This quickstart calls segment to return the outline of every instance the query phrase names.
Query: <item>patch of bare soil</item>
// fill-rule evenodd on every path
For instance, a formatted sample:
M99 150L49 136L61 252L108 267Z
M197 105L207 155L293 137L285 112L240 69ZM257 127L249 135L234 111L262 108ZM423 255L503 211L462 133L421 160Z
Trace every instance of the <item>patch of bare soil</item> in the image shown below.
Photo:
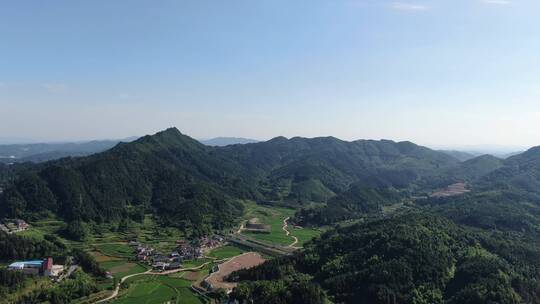
M432 197L439 198L443 197L447 197L465 194L466 193L471 191L466 188L466 183L457 183L450 185L444 189L435 192L430 195Z
M211 274L205 281L210 285L212 289L217 289L221 288L230 290L235 287L237 283L227 282L223 279L233 272L242 269L248 269L259 265L265 262L265 260L259 253L249 252L236 257L218 266L219 270Z

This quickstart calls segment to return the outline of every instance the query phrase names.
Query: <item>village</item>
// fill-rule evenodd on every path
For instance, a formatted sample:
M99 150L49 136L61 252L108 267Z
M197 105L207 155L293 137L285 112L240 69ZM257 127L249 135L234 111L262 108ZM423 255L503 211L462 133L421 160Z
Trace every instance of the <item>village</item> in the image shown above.
M189 260L194 260L204 258L207 252L222 245L224 241L223 237L216 235L209 237L203 237L192 241L180 240L176 240L176 249L167 254L162 254L150 246L145 245L135 241L131 241L127 244L135 248L135 257L137 261L151 266L156 271L162 271L178 269L182 268L182 262Z
M29 228L29 224L25 221L21 219L2 219L0 223L0 230L5 232L9 234L16 233L28 230Z

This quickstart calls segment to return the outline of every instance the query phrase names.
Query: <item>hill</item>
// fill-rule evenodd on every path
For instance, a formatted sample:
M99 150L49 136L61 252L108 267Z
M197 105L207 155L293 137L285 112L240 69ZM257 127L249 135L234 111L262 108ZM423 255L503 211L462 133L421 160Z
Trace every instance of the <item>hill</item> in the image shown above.
M404 199L404 195L396 190L391 188L379 188L369 187L361 183L355 183L346 191L330 199L325 206L319 206L302 209L297 213L292 221L301 226L320 226L333 224L342 221L352 219L358 219L368 215L371 216L382 215L384 206L401 203Z
M523 153L511 157L505 160L503 166L487 175L478 182L479 186L485 189L493 188L504 189L511 189L534 194L540 194L540 147L534 147Z
M256 176L262 183L261 190L269 200L285 200L290 202L309 201L324 202L334 194L346 191L354 182L360 182L371 186L376 180L377 186L407 187L411 184L436 175L441 170L456 166L460 161L441 153L407 142L361 140L349 142L330 137L314 138L310 139L297 137L288 139L281 136L268 141L255 144L229 146L218 150L219 154L243 164L252 175Z
M455 197L417 199L409 208L382 218L364 218L364 222L334 229L315 240L294 256L271 261L250 270L234 273L230 279L241 283L232 293L232 299L262 303L271 303L268 299L282 295L282 289L297 288L303 296L309 298L315 303L324 302L326 297L337 303L540 303L540 287L538 283L540 270L540 199L539 192L540 148L534 148L522 154L503 160L490 156L480 156L438 173L449 180L458 178L468 180L473 192ZM334 214L348 214L340 211L344 206L350 215L356 208L367 208L363 212L372 212L385 203L381 198L392 198L391 193L378 192L380 197L362 187L353 187L328 201L326 213L307 213L322 222ZM292 303L297 299L291 298L283 303ZM331 202L336 203L337 208L332 208ZM305 218L306 212L299 212Z
M242 206L237 199L255 199L294 205L316 202L328 202L333 197L348 190L354 184L366 188L404 188L438 174L440 170L454 167L460 162L449 156L408 142L378 141L364 140L348 142L331 137L307 139L298 137L290 139L279 137L266 142L220 147L208 147L172 128L151 136L146 136L130 143L121 143L107 151L82 158L68 158L36 165L21 171L11 187L7 187L2 197L2 213L7 216L29 218L57 215L68 221L116 221L127 217L136 219L149 212L158 215L164 223L191 230L219 228L232 224L242 211Z
M57 218L70 223L66 227L83 227L80 222L122 222L126 220L142 221L148 213L161 225L177 227L191 235L203 235L232 226L244 213L243 199L297 207L309 207L298 211L291 223L305 225L335 225L333 229L290 257L279 258L254 269L233 274L232 279L242 282L230 297L236 299L264 303L324 303L328 299L336 303L522 303L539 303L540 237L540 147L505 160L486 155L461 162L452 156L407 142L361 140L350 142L331 137L309 138L275 138L265 142L219 147L207 146L172 128L128 143L121 143L106 151L85 157L67 158L36 164L0 165L3 191L0 197L1 216L26 219ZM461 196L440 198L415 196L441 185L445 186L456 181L466 182L472 191ZM359 223L341 227L339 222L351 219ZM407 208L393 208L403 204Z
M518 238L507 237L505 242L515 250L508 250L501 246L498 236L487 233L468 230L440 217L414 213L391 218L373 221L333 230L326 233L295 255L270 261L258 267L233 273L229 279L241 282L230 297L246 302L273 303L269 299L283 295L282 290L296 286L311 286L311 289L303 288L304 297L309 297L315 303L323 303L325 293L312 291L322 288L334 303L527 303L538 303L539 286L537 282L539 262L533 257L538 255L539 249L536 245L530 245ZM287 299L284 303L295 303L294 299Z
M211 149L173 129L169 129L152 136L146 136L132 143L121 143L114 148L105 152L82 158L64 159L48 163L26 172L9 188L4 191L2 206L3 213L9 216L26 218L45 216L50 213L56 214L67 221L113 221L128 217L138 219L146 212L154 212L162 218L163 223L187 229L201 231L230 225L233 220L242 213L242 205L232 199L232 195L237 197L248 196L250 186L244 182L242 168L233 162L215 155Z
M454 167L441 172L438 177L439 181L437 182L439 186L443 186L459 182L465 182L472 183L503 167L505 163L502 159L489 155L482 155L477 157L476 157L460 163Z

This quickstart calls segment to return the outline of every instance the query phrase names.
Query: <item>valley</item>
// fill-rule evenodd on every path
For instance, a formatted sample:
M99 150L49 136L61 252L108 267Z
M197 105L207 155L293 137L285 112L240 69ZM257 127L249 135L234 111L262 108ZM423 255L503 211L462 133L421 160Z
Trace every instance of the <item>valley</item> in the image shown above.
M240 269L254 265L250 258L240 264L240 268L227 266L228 261L236 266L241 257L253 254L250 250L260 248L263 255L274 246L286 247L295 240L281 227L286 216L295 213L292 209L263 206L247 201L245 219L255 215L271 224L272 228L266 238L256 234L241 234L245 242L257 241L257 247L246 247L225 241L212 248L205 250L204 254L191 260L182 260L180 268L168 270L157 269L145 261L137 259L137 244L144 244L161 253L165 253L177 250L179 244L186 240L184 234L178 229L161 227L154 222L152 215L145 215L143 223L131 223L124 231L114 231L114 226L104 225L94 228L84 241L76 241L65 239L62 235L63 221L48 219L31 222L31 228L18 234L22 236L41 240L46 235L58 235L63 243L70 247L81 249L89 253L107 274L108 278L98 279L99 291L78 300L74 303L157 303L170 300L174 303L213 303L213 296L206 295L219 287L235 286L235 284L223 282L223 278L234 269ZM319 235L315 229L303 235L303 240L308 241L308 235ZM220 267L225 274L219 275L211 271ZM293 251L282 252L274 253L274 257L283 254L289 254ZM257 264L264 261L258 253ZM231 236L236 234L233 228ZM216 287L210 289L215 283Z
M430 297L445 299L446 303L458 303L467 292L506 303L535 296L534 282L527 279L539 265L529 257L540 253L540 208L532 164L540 163L540 156L534 149L505 160L482 156L464 161L408 142L376 141L347 142L332 138L276 138L266 142L219 147L205 146L174 129L169 129L88 157L61 159L37 165L13 165L16 170L5 171L4 190L0 198L1 211L6 223L5 243L19 243L41 251L13 251L3 248L2 261L6 263L22 259L51 257L68 265L78 265L80 269L60 283L54 283L48 291L38 291L39 278L26 278L9 293L9 302L20 303L38 297L57 303L217 303L224 299L270 303L272 297L282 297L283 303L353 303L359 301L382 303L391 296L403 303ZM480 289L469 290L458 275L470 267L481 269L483 263L501 264L500 272L512 281L497 278L469 282ZM506 298L481 293L486 283L510 297ZM384 273L396 273L396 269L404 269L403 277L386 277ZM500 244L501 240L513 246L513 254ZM16 229L13 223L29 223L24 229ZM361 281L366 289L354 287Z

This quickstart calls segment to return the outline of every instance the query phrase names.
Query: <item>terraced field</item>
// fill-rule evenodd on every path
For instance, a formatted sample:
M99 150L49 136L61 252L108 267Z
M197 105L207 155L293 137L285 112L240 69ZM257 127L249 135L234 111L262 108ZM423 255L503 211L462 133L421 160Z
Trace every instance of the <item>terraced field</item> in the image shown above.
M133 248L129 246L125 243L105 243L101 244L97 244L93 246L99 251L105 255L110 256L118 257L131 258L134 256L135 252Z
M173 303L192 304L200 304L205 303L193 293L190 288L192 282L179 278L174 278L163 276L145 276L136 279L129 283L129 287L123 296L113 302L115 304L140 304L163 303L169 301Z

